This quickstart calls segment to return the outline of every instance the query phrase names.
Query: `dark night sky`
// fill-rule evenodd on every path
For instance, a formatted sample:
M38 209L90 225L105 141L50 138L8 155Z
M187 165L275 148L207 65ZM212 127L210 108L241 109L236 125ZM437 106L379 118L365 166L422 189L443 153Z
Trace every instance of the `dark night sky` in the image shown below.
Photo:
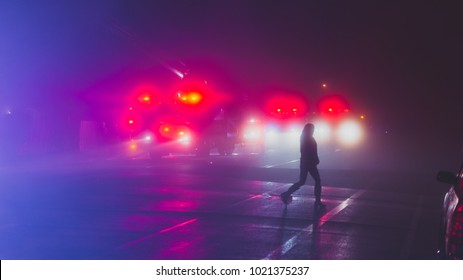
M433 141L446 141L454 148L461 148L463 141L463 126L461 118L462 88L461 84L463 39L458 5L450 1L370 1L133 1L126 0L106 1L13 1L5 0L0 2L0 104L34 101L53 96L72 100L75 94L122 69L163 61L180 60L194 63L199 61L212 67L210 71L225 80L227 89L258 95L273 87L285 88L304 93L310 97L318 96L321 82L327 81L334 92L343 94L351 101L353 108L366 113L379 126L407 134L409 142L432 135Z

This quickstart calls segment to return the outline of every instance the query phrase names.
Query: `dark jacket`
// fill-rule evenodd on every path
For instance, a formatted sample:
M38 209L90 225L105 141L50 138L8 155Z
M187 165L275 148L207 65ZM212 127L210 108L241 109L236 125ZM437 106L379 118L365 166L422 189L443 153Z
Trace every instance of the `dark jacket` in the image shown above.
M319 164L319 159L317 149L317 144L313 136L302 133L304 134L301 135L300 142L301 161L311 165L315 165Z

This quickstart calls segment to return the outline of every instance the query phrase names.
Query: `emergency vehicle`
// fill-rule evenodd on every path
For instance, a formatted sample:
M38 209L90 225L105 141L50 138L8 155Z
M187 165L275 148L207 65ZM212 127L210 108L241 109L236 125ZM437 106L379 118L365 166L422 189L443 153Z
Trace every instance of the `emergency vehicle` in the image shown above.
M164 155L176 153L202 155L209 155L212 151L222 155L229 155L233 153L236 140L236 130L228 115L228 108L231 103L231 98L210 86L207 81L183 76L180 82L176 83L168 92L159 92L153 87L140 87L130 97L125 111L121 115L120 123L122 132L126 134L127 148L135 154L139 152L149 152L151 158L157 158Z
M365 137L365 117L361 115L355 115L352 111L346 99L339 95L325 95L317 101L315 110L310 111L308 98L301 94L288 92L287 91L269 95L261 104L261 113L249 117L242 130L244 137L248 142L253 141L262 147L262 151L275 150L294 150L298 151L300 134L305 124L309 122L313 123L315 127L314 137L321 146L328 147L333 150L350 149L360 146Z

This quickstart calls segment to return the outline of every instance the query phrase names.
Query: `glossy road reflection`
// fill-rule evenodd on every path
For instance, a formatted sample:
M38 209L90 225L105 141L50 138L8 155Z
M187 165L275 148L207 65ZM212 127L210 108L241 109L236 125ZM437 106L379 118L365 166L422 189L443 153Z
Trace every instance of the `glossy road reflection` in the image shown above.
M445 190L435 183L431 174L427 177L405 172L321 169L323 184L323 200L327 207L324 211L314 208L313 186L311 180L295 194L293 202L286 207L277 196L297 178L297 160L274 162L255 156L246 156L198 158L185 156L173 156L154 162L145 159L105 160L84 161L70 164L8 166L1 169L0 202L0 259L7 259L425 259L435 259L441 199Z

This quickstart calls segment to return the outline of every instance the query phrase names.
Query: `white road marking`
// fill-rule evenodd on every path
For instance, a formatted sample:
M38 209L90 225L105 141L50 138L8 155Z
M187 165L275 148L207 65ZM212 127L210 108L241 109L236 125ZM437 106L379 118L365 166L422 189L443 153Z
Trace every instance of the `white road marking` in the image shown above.
M151 238L163 233L168 232L174 229L179 228L186 225L196 222L199 219L195 218L194 218L167 228L160 231L131 241L119 246L115 248L115 251L123 249L131 246L135 244L139 243L143 241Z
M312 234L313 230L313 223L307 227L303 229L297 234L278 247L262 259L267 260L277 259L285 254L299 243L301 239L305 239ZM317 222L318 228L330 220L336 215L350 205L354 199L356 199L367 191L361 190L355 193L337 206L322 216L319 220L313 222Z
M122 249L127 248L141 242L149 239L163 233L169 232L173 230L193 223L198 221L200 219L198 218L193 218L170 227L163 229L159 231L142 237L128 242L121 245L115 248L114 251L117 251ZM250 197L243 200L237 202L225 208L230 208L246 202L263 196L260 194L258 195L254 195Z
M293 248L299 243L301 239L308 237L313 231L313 223L302 230L283 244L274 250L263 259L277 259L286 253ZM193 218L172 226L134 240L130 241L119 246L113 250L116 251L127 248L134 245L159 235L182 227L197 222L200 218ZM352 200L357 198L367 191L361 190L355 193L351 196L343 201L337 206L326 213L317 221L317 226L319 227L326 223L352 203ZM226 209L239 205L246 202L263 196L262 194L258 194L239 201L225 208Z
M296 159L294 160L293 160L277 164L269 165L265 165L264 168L271 168L279 166L282 166L296 162L300 161L298 160L300 159Z

